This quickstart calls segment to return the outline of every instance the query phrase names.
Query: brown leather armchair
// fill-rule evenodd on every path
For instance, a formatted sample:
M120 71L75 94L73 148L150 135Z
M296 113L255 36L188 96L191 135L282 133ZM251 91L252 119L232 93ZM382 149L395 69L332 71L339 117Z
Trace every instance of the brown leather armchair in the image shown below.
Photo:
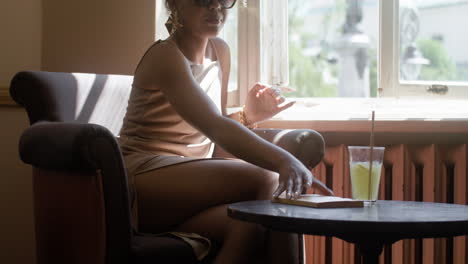
M23 71L15 75L11 82L10 93L13 99L26 109L31 125L21 136L19 144L20 159L33 167L34 216L36 233L37 263L42 264L66 263L70 264L171 263L197 263L191 248L185 242L169 236L163 237L134 232L131 228L127 177L121 153L115 137L119 132L126 109L133 76ZM265 129L256 131L259 135L278 144L295 155L309 167L315 166L320 160L310 160L318 152L323 156L324 146L323 139L313 130L296 130L286 131Z

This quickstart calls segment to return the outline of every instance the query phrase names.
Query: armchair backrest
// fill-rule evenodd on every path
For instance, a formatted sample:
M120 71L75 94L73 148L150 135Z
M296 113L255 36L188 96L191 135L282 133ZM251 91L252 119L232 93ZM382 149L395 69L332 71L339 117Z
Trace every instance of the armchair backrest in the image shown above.
M10 93L14 100L23 105L28 113L29 119L32 125L38 121L53 121L87 123L92 123L101 125L107 128L115 135L117 135L122 125L122 121L125 114L133 80L133 76L123 75L112 75L81 73L66 73L31 71L25 71L17 74L13 77Z
M81 207L83 215L96 211L96 217L100 219L100 208L103 207L105 226L104 234L105 245L93 241L83 248L89 248L96 244L105 251L105 263L127 263L130 253L131 227L127 177L119 147L115 138L121 128L131 90L133 76L25 71L15 75L10 84L10 94L15 101L24 107L27 112L31 126L20 138L20 156L23 161L33 166L33 183L35 202L35 209L42 213L35 213L37 246L41 246L41 250L38 249L38 263L50 263L56 253L55 247L61 247L60 242L50 243L49 238L57 233L65 234L68 226L62 223L63 228L50 224L51 218L48 212L57 213L56 207L61 210L60 195L50 198L51 188L59 194L63 194L63 189L49 182L55 182L58 173L68 188L73 183L84 180L103 197L102 204L97 204L88 199L84 199L85 205ZM85 173L88 177L69 176L90 169L91 173ZM86 259L88 251L77 254L81 259ZM87 230L92 230L91 225L77 224ZM52 200L58 203L55 207L49 204ZM95 229L102 229L98 220ZM87 244L83 239L80 245ZM75 214L73 208L68 209ZM77 228L76 233L81 232ZM95 241L101 241L99 237Z

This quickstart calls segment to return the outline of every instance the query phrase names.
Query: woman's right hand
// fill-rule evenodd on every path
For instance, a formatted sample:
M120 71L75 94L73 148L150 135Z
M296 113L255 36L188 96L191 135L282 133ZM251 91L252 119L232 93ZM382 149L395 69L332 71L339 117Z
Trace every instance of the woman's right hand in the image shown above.
M293 101L285 103L285 98L275 91L272 87L259 83L258 83L248 92L245 105L245 113L251 124L263 121L269 119L279 113L293 106L296 103Z
M296 159L292 159L280 164L279 171L279 184L276 190L272 196L277 197L282 194L280 193L286 192L286 199L295 199L299 198L302 193L303 188L307 189L312 187L316 187L319 191L325 195L329 195L334 196L333 191L328 188L325 184L318 180L313 176L312 172L307 169L301 162Z

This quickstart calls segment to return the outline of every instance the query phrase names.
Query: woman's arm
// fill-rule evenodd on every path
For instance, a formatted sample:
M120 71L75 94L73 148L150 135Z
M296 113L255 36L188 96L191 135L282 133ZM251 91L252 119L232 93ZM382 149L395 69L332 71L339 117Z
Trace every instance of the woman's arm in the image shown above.
M229 46L227 44L223 39L218 38L214 38L209 41L215 51L216 58L220 63L222 74L222 110L224 115L243 124L243 125L250 126L270 118L274 116L278 113L292 106L296 102L291 102L285 103L285 98L275 92L276 91L269 86L258 83L253 86L248 92L245 105L240 111L227 115L226 110L229 78L231 63Z
M315 180L305 166L286 151L262 139L237 122L222 115L214 104L193 78L188 64L183 55L175 45L161 45L153 52L152 56L157 59L153 65L155 85L160 88L176 111L188 122L226 150L237 157L266 169L278 172L280 176L280 185L275 195L286 190L289 197L296 196L301 192L303 185L311 185L315 182L322 191L329 193L328 189L320 182Z

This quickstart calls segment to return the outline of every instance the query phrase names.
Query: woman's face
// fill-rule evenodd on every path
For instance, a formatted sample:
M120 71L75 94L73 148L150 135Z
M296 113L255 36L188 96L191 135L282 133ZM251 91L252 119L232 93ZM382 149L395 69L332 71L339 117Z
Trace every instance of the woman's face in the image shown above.
M207 38L215 37L222 29L227 18L227 9L222 8L221 4L216 0L207 1L191 0L174 0L171 9L176 9L179 17L179 22L184 26L181 30L203 37L209 37Z

